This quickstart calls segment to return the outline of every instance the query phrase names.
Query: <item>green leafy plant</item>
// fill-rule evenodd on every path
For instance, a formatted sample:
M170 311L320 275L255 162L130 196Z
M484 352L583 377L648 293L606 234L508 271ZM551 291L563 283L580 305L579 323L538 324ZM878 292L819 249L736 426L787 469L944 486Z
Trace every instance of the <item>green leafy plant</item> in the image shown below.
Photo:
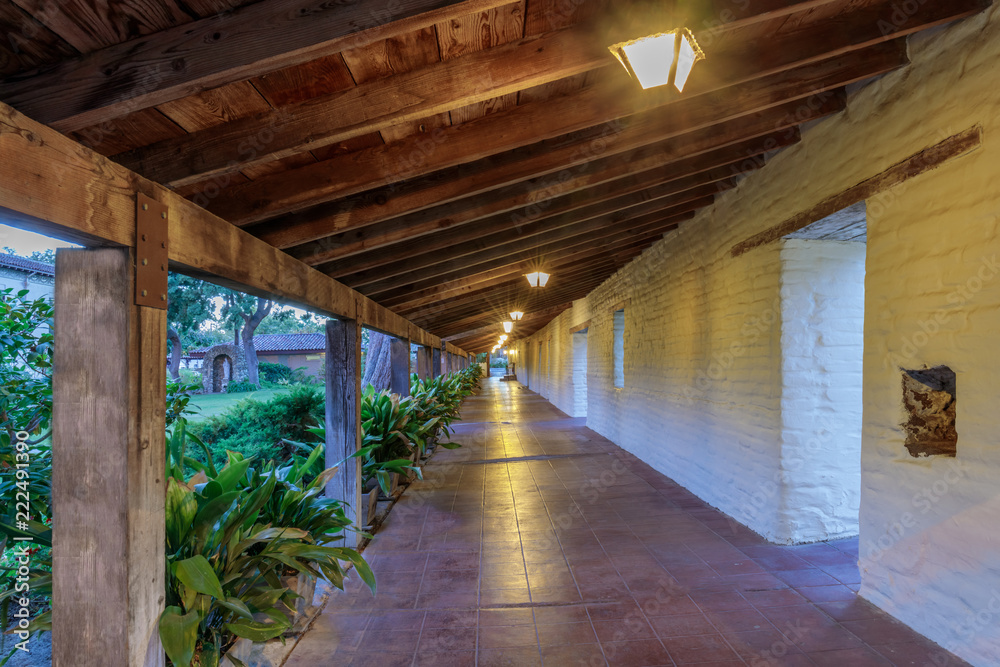
M16 555L9 551L16 537L32 537L29 582L34 613L30 627L31 631L50 630L49 607L51 596L51 489L52 469L51 446L52 392L51 376L53 352L51 330L53 311L51 302L45 298L29 299L27 291L0 290L0 627L7 630L9 601L17 594ZM26 493L28 500L26 528L17 529L18 495L23 499ZM30 472L23 467L24 460L30 462Z
M287 461L295 450L287 442L303 442L309 439L309 429L319 425L325 410L323 393L315 387L295 386L289 392L278 395L269 400L245 399L223 413L190 425L189 432L196 436L207 445L217 464L227 460L226 450L232 450L261 461Z
M227 383L226 393L242 393L260 390L258 385L246 380L234 380Z
M186 431L186 422L181 418L167 438L168 487L166 505L167 605L159 621L160 637L168 657L176 667L188 667L196 662L202 667L217 667L221 656L239 636L258 642L281 636L291 625L287 610L294 608L296 593L282 584L282 577L289 572L324 577L342 589L344 574L343 561L352 563L360 578L375 592L374 574L355 550L323 544L339 537L348 524L340 503L320 496L323 486L335 470L315 472L324 452L319 447L280 469L270 462L258 468L237 452L228 452L228 461L221 470L187 455L189 441L204 449L204 445ZM192 468L198 472L186 478L184 472Z

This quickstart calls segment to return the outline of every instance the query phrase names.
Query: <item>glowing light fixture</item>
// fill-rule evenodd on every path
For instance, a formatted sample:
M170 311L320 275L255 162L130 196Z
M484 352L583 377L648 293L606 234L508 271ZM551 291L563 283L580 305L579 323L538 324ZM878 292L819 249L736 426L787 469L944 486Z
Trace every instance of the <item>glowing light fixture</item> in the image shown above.
M508 335L504 334L502 334L499 339L501 342L501 343L505 342L508 338Z
M506 333L511 333L514 325L514 321L505 321L502 323L503 327L503 328Z
M681 93L695 63L705 58L691 30L683 27L668 32L651 35L613 45L609 49L621 63L632 77L638 80L643 89L673 84Z
M515 321L519 321L523 318L524 314L522 311L512 311L509 313L511 320Z
M542 272L533 272L525 275L531 287L544 287L548 281L550 274Z

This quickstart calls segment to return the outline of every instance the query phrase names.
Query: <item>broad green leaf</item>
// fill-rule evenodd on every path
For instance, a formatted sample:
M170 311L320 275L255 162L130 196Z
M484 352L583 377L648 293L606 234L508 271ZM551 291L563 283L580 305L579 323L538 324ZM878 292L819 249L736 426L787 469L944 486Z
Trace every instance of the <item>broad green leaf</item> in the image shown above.
M217 599L222 599L226 597L216 574L207 559L200 554L174 564L174 574L184 585L203 594L212 596Z
M216 602L221 606L226 608L244 618L248 620L253 620L253 615L252 613L243 601L238 598L231 597L227 599L217 599Z
M190 667L194 654L198 637L199 618L197 612L181 613L181 608L174 606L170 606L165 609L159 620L159 632L162 644L167 655L176 667Z
M247 638L255 642L263 642L278 636L284 632L289 626L287 625L269 624L253 621L226 623L226 628L239 637Z

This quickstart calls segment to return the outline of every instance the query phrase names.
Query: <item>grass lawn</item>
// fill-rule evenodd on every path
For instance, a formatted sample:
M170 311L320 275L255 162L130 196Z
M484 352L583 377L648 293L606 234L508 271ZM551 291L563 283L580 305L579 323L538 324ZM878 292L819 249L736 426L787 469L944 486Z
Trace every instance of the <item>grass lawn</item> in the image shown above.
M220 414L241 400L251 398L262 401L267 401L279 394L286 393L292 388L290 386L273 389L261 389L256 391L236 393L196 394L191 397L190 404L200 409L198 413L190 417L190 421L197 421L204 418Z

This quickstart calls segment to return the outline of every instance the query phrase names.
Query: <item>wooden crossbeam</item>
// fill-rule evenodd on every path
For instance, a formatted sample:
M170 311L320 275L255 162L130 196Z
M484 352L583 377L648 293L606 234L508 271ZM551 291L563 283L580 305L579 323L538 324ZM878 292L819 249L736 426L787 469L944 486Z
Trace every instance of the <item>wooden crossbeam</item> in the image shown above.
M443 290L452 290L464 286L473 285L487 277L493 277L502 272L509 278L514 274L538 267L540 256L546 264L560 262L571 256L575 256L580 265L584 267L609 255L612 249L617 252L643 240L658 240L666 232L674 229L679 222L690 218L694 214L685 214L671 218L665 218L659 221L642 219L634 226L624 230L607 230L602 237L600 231L574 245L560 244L558 248L542 247L537 255L527 257L515 257L503 258L474 266L462 271L420 281L405 289L399 289L377 297L382 301L404 303L413 297L407 296L412 293L424 294L423 290L431 288ZM449 302L443 302L442 310L450 307Z
M704 195L721 193L733 186L733 176L746 170L744 164L733 164L730 169L725 167L661 184L663 170L654 170L616 181L606 186L569 196L537 208L538 216L529 218L510 214L500 214L481 221L475 225L467 225L423 237L419 245L420 254L436 253L436 257L444 259L461 251L464 243L475 242L482 247L489 235L507 232L525 236L533 225L544 223L547 230L563 222L568 224L615 212L644 202L682 194L696 198ZM350 275L360 271L369 271L379 268L382 276L387 277L397 270L400 262L414 258L413 242L403 242L321 266L320 270L334 277ZM756 166L761 163L753 161L751 165Z
M221 86L426 28L441 22L508 4L510 0L377 0L351 3L310 0L266 0L111 46L60 64L54 68L0 82L0 98L29 116L65 132L103 123L139 110Z
M260 296L272 298L329 316L361 319L368 327L428 344L440 344L435 337L375 302L200 208L172 192L133 173L56 132L28 118L0 102L0 153L6 158L0 162L0 208L9 223L93 246L135 246L135 197L138 191L166 205L169 211L169 248L171 269Z
M580 233L650 212L654 212L693 202L711 201L711 197L732 188L735 181L729 179L715 183L708 183L679 193L668 187L652 188L588 207L581 210L518 225L508 219L505 228L492 234L474 235L462 242L458 240L444 241L440 246L426 249L421 246L419 255L411 246L408 254L400 253L391 260L360 271L353 272L338 264L333 265L334 271L326 271L354 288L405 274L411 274L419 269L467 256L486 257L486 252L531 238L570 238Z
M564 301L571 301L583 297L601 284L621 266L609 265L594 272L589 278L577 280L572 283L549 291L533 300L529 308L534 311L544 309L554 304ZM435 326L444 335L449 335L470 327L488 322L489 318L484 318L480 311L462 316L455 315L449 320Z
M521 296L517 299L518 308L530 313L539 311L547 301L567 293L577 294L595 281L602 281L621 266L621 262L605 258L595 261L585 268L568 269L559 274L561 281L550 290L546 288L540 293ZM433 315L436 326L446 331L465 330L483 323L506 318L505 307L501 308L496 304L507 304L510 298L502 291L498 291L488 298L461 308L448 307Z
M557 178L542 177L412 213L288 249L289 254L315 266L321 263L380 249L395 243L412 242L417 238L476 222L475 229L490 227L492 221L537 217L541 214L557 214L600 201L612 196L663 183L705 178L716 181L717 172L727 171L733 175L757 168L763 164L762 154L797 143L800 138L798 130L791 128L676 161L653 146L598 161Z
M404 122L422 119L436 114L572 76L611 64L605 49L574 29L562 29L391 76L366 82L348 90L311 99L116 155L115 160L151 179L176 186L195 182L207 176L224 174L379 131Z
M533 267L538 262L532 259L467 275L463 277L394 296L380 298L381 303L390 304L401 312L409 313L408 317L417 318L425 315L430 311L441 308L441 303L456 304L465 299L479 298L484 290L503 289L517 281L523 280L523 273ZM560 251L548 254L545 259L547 267L559 272L562 267L585 263L593 257L595 252L604 252L600 249L571 247ZM691 218L693 214L678 217L678 223Z
M691 107L700 107L690 117L703 116L707 107L716 115L722 112L716 98L723 96L747 112L755 108L751 91L761 94L779 83L792 84L799 76L787 76L793 70L840 55L864 49L907 33L913 27L908 24L886 34L876 30L867 13L859 12L844 19L851 22L831 38L826 21L816 21L777 42L763 54L755 44L740 42L727 43L704 65L709 71L692 78L682 98L654 89L635 96L633 84L623 77L616 77L570 96L525 104L452 127L439 128L429 133L259 178L252 182L229 186L205 205L212 211L237 224L247 224L406 179L414 178L490 155L502 153L540 141L663 106L684 116ZM707 92L715 103L705 99Z
M442 338L450 342L463 338L470 338L476 336L492 335L497 338L503 331L499 323L493 323ZM535 321L556 316L566 308L571 306L573 302L566 302L544 310L526 314L522 320L514 325L516 329L527 325ZM507 320L506 313L501 316Z
M374 191L276 219L253 230L255 234L280 247L286 247L477 194L500 187L641 148L659 142L699 136L708 139L717 148L796 124L795 118L806 97L814 105L830 90L895 68L906 62L905 43L892 42L810 64L789 81L782 77L743 85L743 95L701 98L690 98L669 107L667 113L649 112L561 137L558 141L540 143L421 178L413 179L394 187ZM671 146L679 145L669 154L675 160L699 151L681 151L680 141L670 141ZM771 126L761 127L759 117L765 114L778 117L769 119Z
M688 213L709 205L715 200L709 195L665 209L657 202L637 207L634 213L628 209L619 214L598 218L500 245L452 259L427 265L416 266L406 273L383 279L373 277L355 288L363 293L375 297L405 287L419 288L429 281L433 283L471 271L476 267L488 268L532 257L544 257L546 253L594 241L616 233Z

